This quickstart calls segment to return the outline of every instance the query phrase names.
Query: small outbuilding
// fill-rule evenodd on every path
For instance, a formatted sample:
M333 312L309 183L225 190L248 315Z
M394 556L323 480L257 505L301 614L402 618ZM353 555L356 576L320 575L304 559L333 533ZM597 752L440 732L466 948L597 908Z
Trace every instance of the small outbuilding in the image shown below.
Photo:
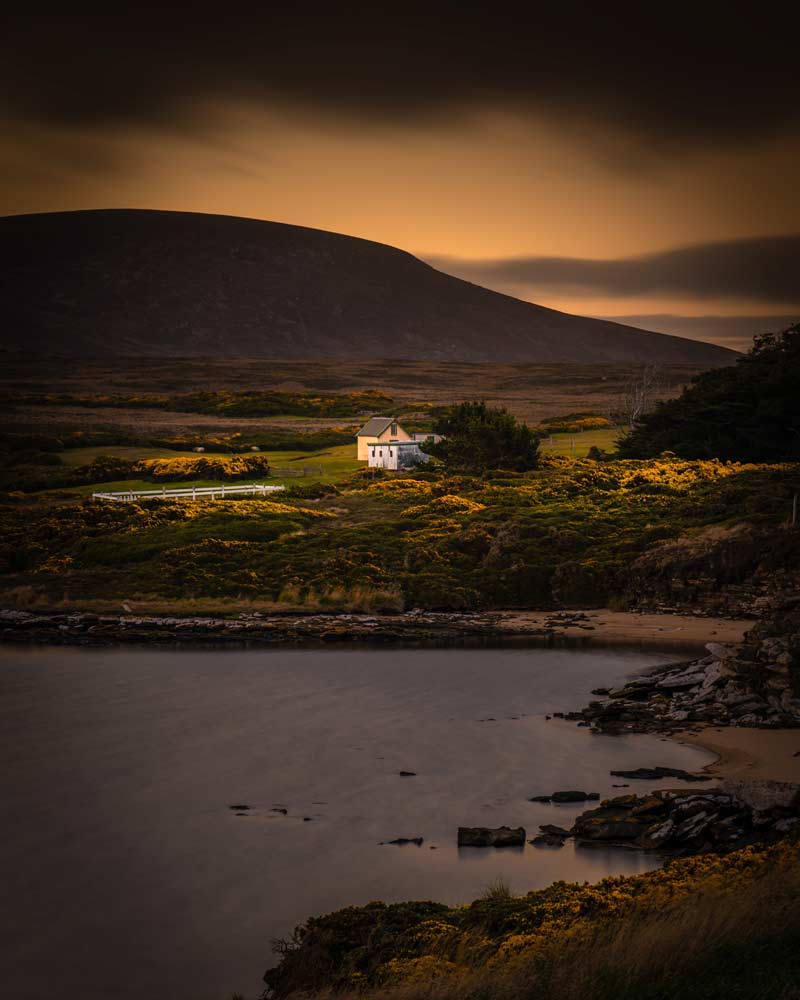
M368 445L368 465L372 468L381 468L393 470L400 470L415 467L428 461L430 456L423 452L420 447L421 441L415 440L405 441L371 442Z

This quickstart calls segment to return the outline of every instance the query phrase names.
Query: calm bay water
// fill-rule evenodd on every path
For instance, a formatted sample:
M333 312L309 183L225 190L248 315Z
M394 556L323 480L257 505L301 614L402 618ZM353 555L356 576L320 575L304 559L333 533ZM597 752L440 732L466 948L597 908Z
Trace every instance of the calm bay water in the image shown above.
M626 651L522 649L217 651L4 649L0 649L0 813L2 817L0 994L20 1000L113 1000L222 1000L235 991L257 997L263 970L274 961L269 944L308 916L375 899L433 898L452 903L471 900L491 881L502 876L519 893L562 879L595 881L609 874L640 872L657 865L656 859L625 851L597 848L456 849L458 825L524 825L530 838L545 821L568 826L581 807L529 804L526 797L568 787L614 794L610 769L659 764L695 769L711 759L705 752L648 736L602 737L544 714L577 708L589 699L591 690L676 656ZM424 846L379 846L380 840L424 836ZM236 817L228 806L240 802L254 807L247 817ZM637 781L636 792L666 784Z

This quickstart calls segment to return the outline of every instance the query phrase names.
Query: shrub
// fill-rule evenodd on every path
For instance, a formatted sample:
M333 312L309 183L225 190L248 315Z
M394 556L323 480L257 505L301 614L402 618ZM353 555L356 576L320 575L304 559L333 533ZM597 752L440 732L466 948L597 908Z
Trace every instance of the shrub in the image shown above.
M424 444L423 450L442 461L448 469L464 470L479 473L489 469L529 470L537 467L539 436L525 424L520 424L507 410L487 407L484 402L465 402L449 408L434 424L434 432L445 437L440 442Z
M197 480L237 480L253 478L263 478L269 475L269 461L266 455L255 455L229 457L205 456L142 460L133 464L133 474L155 482Z

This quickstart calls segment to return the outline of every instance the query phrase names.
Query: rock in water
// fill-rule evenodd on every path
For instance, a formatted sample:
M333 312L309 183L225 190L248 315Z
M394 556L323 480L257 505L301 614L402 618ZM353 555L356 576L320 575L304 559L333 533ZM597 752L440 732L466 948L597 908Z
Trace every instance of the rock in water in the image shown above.
M557 834L547 833L543 833L531 839L529 843L535 846L544 846L563 847L565 842L565 838Z
M552 824L545 824L538 827L543 834L549 834L564 838L571 836L571 831L559 826Z
M568 790L554 792L550 797L553 802L560 803L572 803L597 800L600 798L599 793L593 792L587 793L582 791Z
M503 847L524 846L526 833L523 827L513 828L503 826L499 828L471 827L458 827L458 847Z
M650 768L639 768L632 770L610 770L610 775L629 779L650 780L660 780L664 778L672 778L688 782L704 782L712 780L709 776L692 774L684 770L667 767L658 766Z

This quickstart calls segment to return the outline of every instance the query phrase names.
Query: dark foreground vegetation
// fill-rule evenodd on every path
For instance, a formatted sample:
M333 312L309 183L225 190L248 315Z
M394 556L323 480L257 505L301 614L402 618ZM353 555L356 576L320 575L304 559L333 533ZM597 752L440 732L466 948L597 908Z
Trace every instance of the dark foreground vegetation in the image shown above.
M646 875L607 878L595 885L559 883L517 898L499 884L473 903L459 908L424 902L352 907L309 920L287 941L276 944L281 963L265 975L270 997L358 997L369 1000L583 1000L590 996L599 1000L727 1000L737 997L791 1000L800 996L800 853L794 842L771 847L751 847L725 855L707 854L675 861Z

